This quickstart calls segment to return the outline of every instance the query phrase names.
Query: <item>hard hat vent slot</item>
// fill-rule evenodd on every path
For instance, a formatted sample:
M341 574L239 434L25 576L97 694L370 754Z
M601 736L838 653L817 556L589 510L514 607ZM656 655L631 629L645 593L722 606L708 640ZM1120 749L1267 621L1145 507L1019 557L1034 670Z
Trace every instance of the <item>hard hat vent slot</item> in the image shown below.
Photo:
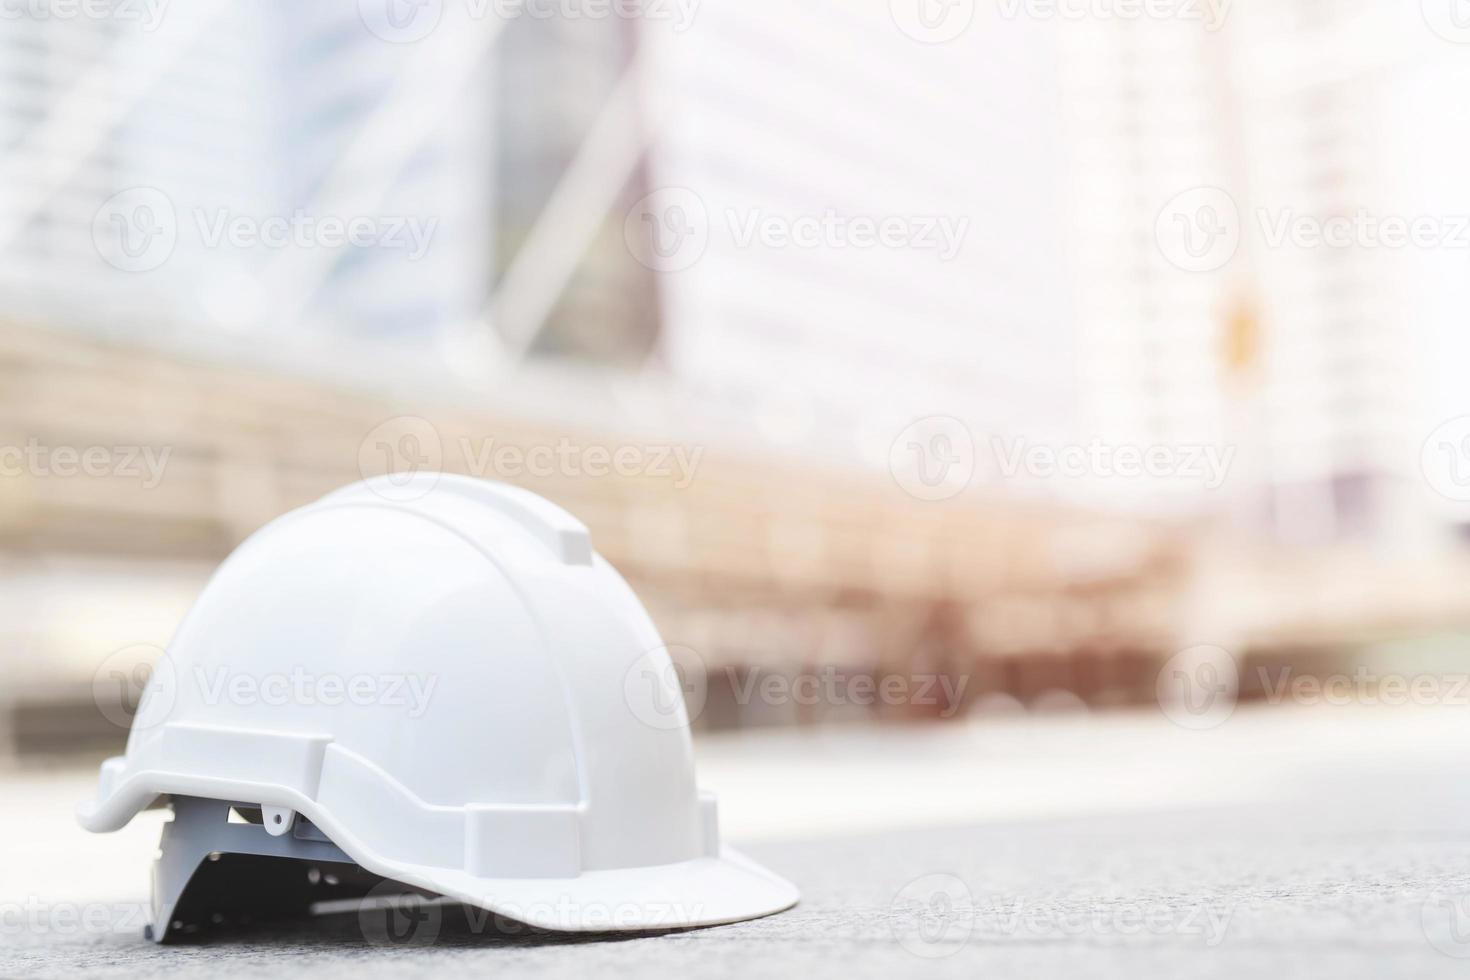
M318 914L316 906L325 904L328 912L336 902L354 910L366 895L386 887L383 879L351 864L304 861L300 859L249 854L225 853L218 860L198 865L172 909L165 936L154 937L174 942L248 932L267 923L295 920L305 927Z
M316 826L289 808L177 796L170 800L175 819L165 824L159 857L155 862L152 939L165 942L219 933L267 921L310 917L319 913L315 906L348 901L350 909L368 895L411 893L432 894L387 880L360 867Z

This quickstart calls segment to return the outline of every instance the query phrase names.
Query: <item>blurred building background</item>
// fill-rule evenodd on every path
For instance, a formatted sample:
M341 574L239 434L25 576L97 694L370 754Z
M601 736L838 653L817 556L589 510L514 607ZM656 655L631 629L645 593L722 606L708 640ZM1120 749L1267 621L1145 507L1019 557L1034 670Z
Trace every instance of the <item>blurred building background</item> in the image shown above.
M256 527L340 485L404 462L510 480L549 497L583 519L708 686L707 729L1148 704L1163 661L1199 643L1307 671L1387 655L1403 664L1460 665L1470 616L1459 470L1470 454L1442 424L1464 414L1466 243L1428 247L1297 247L1266 234L1279 216L1470 217L1470 191L1460 175L1470 49L1417 3L1238 0L1212 25L1210 4L1183 4L1169 17L1045 15L1043 5L818 0L791 8L717 0L649 3L638 18L593 4L344 2L116 4L97 17L39 3L0 21L0 447L33 451L0 478L0 755L100 746L122 735L96 708L99 667L161 648L214 566ZM843 675L968 677L961 703L818 707L751 703L737 692L752 674L826 671ZM1219 475L1009 472L1004 447L1092 447L1229 463ZM690 476L507 472L485 448L564 446L698 461ZM1187 233L1238 239L1222 261L1176 248L1167 219L1182 199ZM56 451L96 449L113 464L83 473ZM861 237L893 219L897 240ZM133 461L166 459L155 481Z

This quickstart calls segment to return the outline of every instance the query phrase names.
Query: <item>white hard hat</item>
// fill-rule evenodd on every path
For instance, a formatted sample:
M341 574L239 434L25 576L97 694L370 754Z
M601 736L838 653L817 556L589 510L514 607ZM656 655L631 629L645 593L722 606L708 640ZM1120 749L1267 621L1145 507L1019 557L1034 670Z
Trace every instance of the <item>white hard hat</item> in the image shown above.
M276 520L250 538L218 569L155 669L133 723L125 755L103 763L97 799L78 807L79 822L91 832L114 831L161 798L175 807L154 874L154 939L221 917L214 905L289 875L294 904L303 868L280 858L358 867L361 881L399 883L545 929L579 931L645 930L726 923L778 912L798 901L794 886L720 844L714 799L697 791L688 722L678 677L650 617L620 575L593 550L585 527L555 505L517 488L462 477L421 473L357 483ZM251 875L252 889L232 888L225 874Z

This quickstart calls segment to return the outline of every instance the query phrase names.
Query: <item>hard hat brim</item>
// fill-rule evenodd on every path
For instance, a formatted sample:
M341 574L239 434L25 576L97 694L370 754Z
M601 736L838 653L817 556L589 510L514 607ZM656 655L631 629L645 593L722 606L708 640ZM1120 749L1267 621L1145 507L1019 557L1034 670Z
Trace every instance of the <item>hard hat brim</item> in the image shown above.
M728 846L718 856L659 866L586 872L572 879L478 879L462 873L425 874L421 880L440 894L541 929L572 932L604 932L670 930L733 923L777 913L796 905L799 896L796 887Z
M140 772L103 792L98 799L78 806L77 816L85 828L99 833L118 829L157 798L178 795L226 800L259 797L300 812L359 866L378 876L407 884L540 929L569 932L630 932L670 930L727 924L762 917L792 908L800 898L797 887L726 845L713 855L670 864L588 871L569 878L479 877L459 869L402 863L375 853L315 801L273 786L269 792L252 794L218 781Z

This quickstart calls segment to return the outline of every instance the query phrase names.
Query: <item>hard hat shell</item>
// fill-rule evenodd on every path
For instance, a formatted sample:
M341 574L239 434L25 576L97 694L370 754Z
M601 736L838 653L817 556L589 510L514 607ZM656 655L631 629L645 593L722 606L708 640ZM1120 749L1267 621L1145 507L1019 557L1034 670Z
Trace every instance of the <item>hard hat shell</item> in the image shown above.
M96 800L78 807L79 822L93 832L114 831L160 797L233 801L309 822L366 871L547 929L608 931L720 924L781 911L798 900L794 886L720 844L714 799L696 789L692 747L678 677L653 623L628 585L593 549L585 526L529 491L480 480L425 472L358 483L282 517L253 535L221 566L188 615L148 684L123 755L103 763Z

